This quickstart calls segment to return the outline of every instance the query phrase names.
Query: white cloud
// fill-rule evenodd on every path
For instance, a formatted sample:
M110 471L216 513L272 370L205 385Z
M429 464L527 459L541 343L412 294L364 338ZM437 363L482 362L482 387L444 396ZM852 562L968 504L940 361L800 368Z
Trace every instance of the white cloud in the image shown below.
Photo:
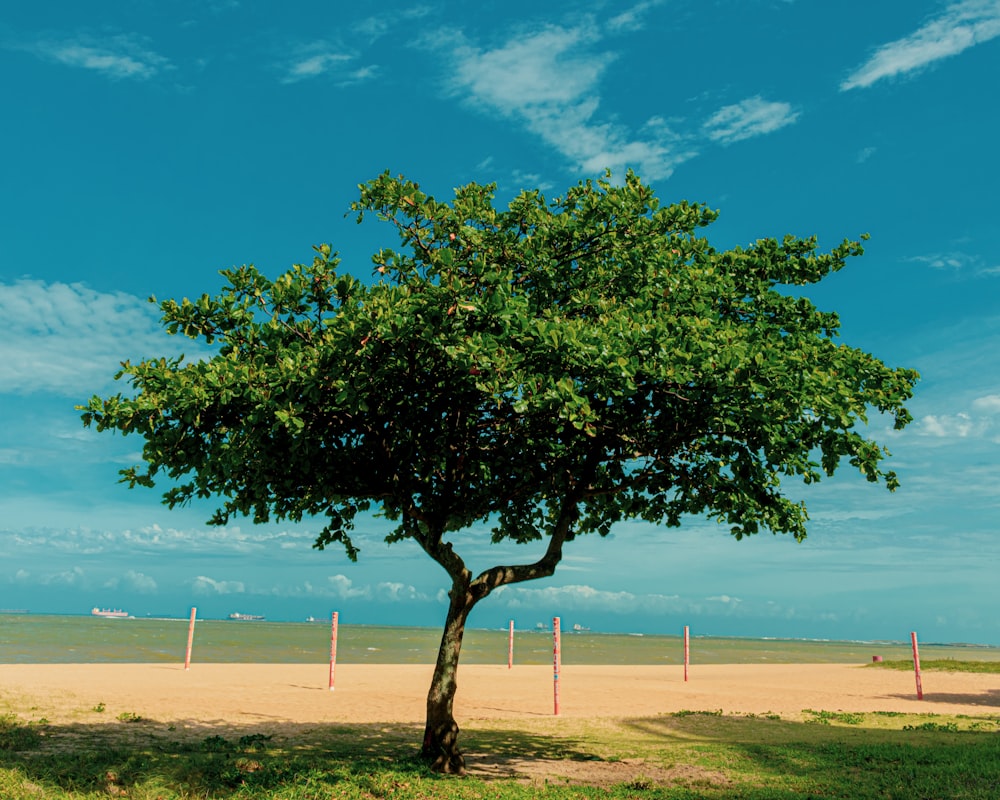
M417 601L424 602L430 599L428 596L417 590L414 586L396 582L381 582L375 588L375 596L377 600L384 602L402 602Z
M1000 0L962 0L948 6L941 15L931 20L910 35L879 47L870 58L847 77L840 85L840 91L868 87L880 80L915 71L939 60L956 55L971 47L988 41L1000 35Z
M327 576L326 581L318 584L308 581L293 586L283 585L273 586L267 593L275 596L288 597L311 597L332 598L340 600L355 600L360 599L373 601L377 603L424 602L432 601L431 597L411 585L400 582L383 582L373 585L369 584L357 585L349 578L342 574ZM257 593L252 587L250 592ZM448 596L444 593L445 602Z
M953 415L926 415L919 420L917 426L917 432L923 435L943 439L964 439L981 435L989 425L986 421L974 419L967 413L961 412Z
M450 52L455 62L451 88L474 104L514 118L586 173L600 172L607 168L619 175L631 167L648 179L667 178L678 164L696 155L690 146L683 144L658 117L651 120L638 135L620 123L600 120L600 84L606 69L616 58L615 53L594 51L602 36L592 24L582 24L573 28L551 26L526 35L517 35L494 49L480 49L468 43L460 34L441 37L437 44Z
M0 448L0 464L22 464L27 462L27 456L24 450L11 448Z
M370 587L366 587L355 588L351 579L341 574L329 576L327 580L333 596L342 599L346 599L362 597L370 597L371 593Z
M766 101L758 95L720 109L704 123L703 130L710 140L726 145L754 137L771 133L798 120L799 113L793 110L790 104L783 102Z
M48 283L39 280L23 279L11 284L0 282L0 384L5 392L24 394L42 391L52 391L85 399L86 395L109 385L122 360L131 356L172 354L177 351L179 340L168 336L158 326L152 305L134 296L119 292L103 293L88 288L82 284ZM197 348L196 343L185 339L189 353Z
M705 601L719 603L725 605L731 605L733 606L738 605L743 602L741 599L733 597L723 594L723 595L708 597Z
M599 37L592 27L561 28L552 26L527 36L516 36L497 49L482 51L468 45L461 46L457 54L459 73L454 80L469 90L476 101L490 105L506 113L527 112L540 107L567 108L592 95L605 69L615 58L611 53L598 54L585 52L583 46L595 43Z
M84 577L84 570L78 566L71 569L42 575L37 577L35 582L42 585L53 586L72 586L79 585Z
M158 587L156 581L143 573L132 570L128 570L121 578L115 577L108 580L104 583L104 588L116 589L124 585L127 589L138 592L148 594L156 592Z
M678 595L667 596L655 594L637 595L627 591L611 592L584 585L568 585L559 587L547 587L540 589L513 587L503 587L494 592L509 608L547 607L579 612L586 611L628 614L640 611L651 612L678 611L685 607Z
M111 37L99 38L84 35L58 40L43 40L19 47L44 59L68 66L95 71L113 80L131 79L136 80L147 80L172 67L169 60L147 48L142 38L134 35L124 34Z
M18 553L42 554L49 552L73 556L90 555L114 556L123 553L139 554L144 557L164 557L180 555L187 557L216 554L232 557L266 556L271 559L280 559L283 564L314 564L316 557L312 547L316 533L305 531L272 530L269 526L251 526L245 530L237 526L221 527L209 526L178 529L154 524L135 529L32 526L18 528L11 526L0 539L0 559ZM360 535L357 540L365 545L369 541Z
M205 576L198 576L192 583L192 589L196 594L205 595L217 595L240 594L245 592L245 586L243 582L239 581L218 581Z
M867 162L877 151L876 147L869 146L862 149L858 154L855 161L859 164Z
M559 614L671 615L682 614L714 616L783 616L794 616L795 611L769 600L761 599L750 602L728 594L721 594L705 597L654 594L638 594L626 591L608 591L585 585L537 588L503 587L494 593L509 609L527 611L549 611Z
M975 399L971 406L978 411L990 414L1000 414L1000 394L991 394Z

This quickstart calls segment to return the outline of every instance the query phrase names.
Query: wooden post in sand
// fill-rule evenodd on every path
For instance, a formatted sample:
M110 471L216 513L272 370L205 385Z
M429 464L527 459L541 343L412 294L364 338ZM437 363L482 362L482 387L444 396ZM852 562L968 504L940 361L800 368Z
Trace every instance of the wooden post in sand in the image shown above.
M337 645L338 625L338 612L334 611L332 614L331 635L330 661L329 670L329 691L335 691L335 672Z
M196 607L191 608L190 618L184 669L189 671L190 665L196 616Z
M508 669L511 669L513 665L514 639L514 621L510 619L509 624L508 647Z
M683 636L684 640L683 644L684 648L684 681L688 683L689 671L689 658L690 654L689 643L689 626L684 626L683 631Z
M560 617L553 617L553 638L554 642L553 659L554 681L553 685L554 697L554 715L559 717L560 711L560 686L559 682L561 666L561 642Z
M917 636L916 632L911 632L911 641L916 684L917 700L923 700L923 694Z

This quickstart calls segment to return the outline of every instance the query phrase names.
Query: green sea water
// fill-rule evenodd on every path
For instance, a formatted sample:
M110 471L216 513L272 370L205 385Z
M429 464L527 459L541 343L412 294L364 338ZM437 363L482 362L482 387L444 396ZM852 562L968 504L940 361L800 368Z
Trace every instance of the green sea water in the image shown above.
M22 614L0 614L0 663L184 663L190 621L184 619L104 619L95 617ZM191 660L212 663L329 663L331 641L330 621L307 623L252 621L197 620L195 628ZM746 663L870 663L876 654L886 660L912 657L909 642L849 642L710 637L692 636L690 642L691 664ZM563 664L675 665L684 663L682 636L617 634L567 631L561 636L561 655ZM339 625L337 640L337 663L434 663L440 632L436 629L407 627ZM467 630L462 653L463 664L507 664L508 634L506 630ZM553 662L553 641L551 631L515 631L514 660L516 664L545 664ZM1000 647L920 644L921 659L968 659L1000 661Z

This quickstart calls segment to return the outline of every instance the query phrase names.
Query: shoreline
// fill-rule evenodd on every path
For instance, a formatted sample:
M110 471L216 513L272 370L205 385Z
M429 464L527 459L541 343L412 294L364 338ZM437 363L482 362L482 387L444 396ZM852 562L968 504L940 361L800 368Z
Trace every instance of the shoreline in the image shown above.
M914 673L846 664L775 664L695 665L686 683L680 666L627 666L563 665L560 674L560 717L554 717L552 666L471 665L460 666L454 715L462 727L474 727L478 721L639 718L683 711L705 711L744 715L777 714L788 720L802 719L806 709L846 712L893 712L1000 716L1000 675L939 672L923 673L924 700L916 700ZM434 667L429 664L337 664L334 691L329 690L329 665L196 663L186 672L181 664L146 663L142 664L0 664L0 710L28 720L44 719L51 724L117 723L130 716L183 729L223 726L230 730L347 724L423 724L426 696Z
M115 620L86 617L3 616L2 664L174 663L184 658L189 626L186 620L137 619ZM193 643L194 658L200 663L328 663L331 642L330 623L210 620L197 620ZM714 636L693 631L690 639L692 664L768 664L869 663L877 656L889 661L913 658L909 642L731 637ZM671 666L684 663L683 637L675 632L644 635L569 630L562 633L563 664ZM433 664L440 642L440 629L434 628L340 624L338 640L339 662L346 664ZM466 631L462 652L462 664L507 664L508 631L473 628ZM551 631L515 631L515 663L545 666L553 661L553 643ZM925 660L974 659L1000 662L1000 648L983 645L963 645L920 642Z

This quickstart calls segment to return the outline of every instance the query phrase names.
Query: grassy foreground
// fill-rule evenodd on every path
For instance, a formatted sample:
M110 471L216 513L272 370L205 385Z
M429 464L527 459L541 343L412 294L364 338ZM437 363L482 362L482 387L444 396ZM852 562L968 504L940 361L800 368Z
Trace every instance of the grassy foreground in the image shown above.
M731 716L718 711L695 711L628 720L550 720L479 723L463 731L471 776L447 779L430 774L413 758L420 730L403 726L289 726L238 733L211 728L182 729L127 714L107 720L98 706L75 722L56 725L41 720L27 721L11 713L0 717L0 796L6 800L53 800L118 797L136 800L214 798L321 800L328 798L686 798L744 798L748 800L786 800L792 798L906 798L995 798L1000 796L1000 717L952 717L887 713L851 714L806 709L803 720L782 720L775 715Z

